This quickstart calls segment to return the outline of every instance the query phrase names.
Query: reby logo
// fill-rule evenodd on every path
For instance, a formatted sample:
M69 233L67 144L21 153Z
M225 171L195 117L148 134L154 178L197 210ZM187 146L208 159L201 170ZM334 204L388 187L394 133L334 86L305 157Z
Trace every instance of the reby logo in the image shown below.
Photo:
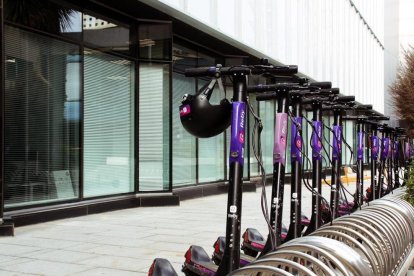
M190 106L188 105L183 105L185 106L181 106L180 109L180 116L184 116L190 114L191 112Z
M378 141L377 139L373 139L372 148L372 152L374 153L378 152L379 148L378 145Z
M243 131L239 133L239 141L242 143L244 143L245 139L244 132Z
M295 143L297 148L300 149L301 149L302 145L301 139L298 138L298 140L297 138Z
M245 116L245 112L243 109L240 114L240 127L243 128L244 128Z
M282 130L282 134L284 134L284 136L287 132L287 121L283 121Z

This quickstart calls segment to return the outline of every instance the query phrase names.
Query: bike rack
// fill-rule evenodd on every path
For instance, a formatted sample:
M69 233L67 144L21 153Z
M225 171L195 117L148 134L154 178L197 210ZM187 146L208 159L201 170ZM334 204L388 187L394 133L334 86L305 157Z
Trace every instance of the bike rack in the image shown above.
M351 214L337 218L330 223L323 226L308 236L297 238L279 246L277 250L266 255L242 269L234 271L230 275L272 275L272 273L279 275L342 275L347 276L362 275L366 276L375 275L399 275L406 273L414 257L414 207L402 199L404 188L400 188L383 197L373 201ZM282 269L283 273L278 274L269 268Z

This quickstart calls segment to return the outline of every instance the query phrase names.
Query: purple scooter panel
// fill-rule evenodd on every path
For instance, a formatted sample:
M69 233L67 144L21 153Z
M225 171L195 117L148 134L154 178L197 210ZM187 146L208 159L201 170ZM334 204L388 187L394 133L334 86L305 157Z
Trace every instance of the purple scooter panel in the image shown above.
M382 142L382 146L381 157L380 155L381 160L384 160L388 158L389 157L389 153L390 139L388 138L383 138Z
M334 125L333 128L333 145L332 156L332 160L340 160L342 147L342 127L337 125Z
M297 124L301 129L302 127L302 117L294 117L293 119L292 117L291 132L291 162L295 162L296 161L300 163L301 165L302 161L302 152L301 154L302 148L302 138L299 132L298 131Z
M378 159L379 149L379 138L376 136L371 136L371 151L372 159L376 160Z
M273 162L274 165L277 162L281 163L284 167L286 164L286 151L287 135L288 117L287 113L277 113L276 116L274 141Z
M321 151L322 149L322 143L321 139L322 135L322 125L321 121L313 121L314 131L313 129L312 138L312 156L313 160L316 160L321 161L322 159Z
M357 160L362 161L363 161L364 153L364 133L362 132L358 132L357 137L358 137L357 144Z
M238 162L242 167L244 164L244 151L245 135L246 113L246 104L243 102L233 102L232 114L231 135L230 153L229 160L229 164L234 162Z

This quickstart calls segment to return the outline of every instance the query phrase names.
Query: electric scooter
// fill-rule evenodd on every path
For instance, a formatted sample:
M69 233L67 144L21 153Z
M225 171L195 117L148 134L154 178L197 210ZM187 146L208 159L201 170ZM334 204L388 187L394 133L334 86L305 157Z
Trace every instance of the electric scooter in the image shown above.
M329 94L333 91L326 89L322 92L322 87L330 86L330 83L323 82L325 83L315 83L305 86L299 86L296 84L290 84L261 85L253 87L249 87L248 91L258 93L272 91L274 94L258 95L256 99L258 101L272 99L276 97L282 100L279 103L278 108L282 110L287 108L289 103L287 99L290 91L296 90L296 96L303 96L308 93L317 94L323 94L321 93ZM285 156L286 148L286 140L287 130L281 131L284 125L286 130L287 125L287 114L285 113L285 122L281 117L279 113L276 114L275 139L275 145L274 150L276 159L279 157ZM243 246L241 248L251 252L251 255L259 251L263 252L263 245L264 239L256 230L248 229L243 236ZM223 254L222 249L225 245L224 239L219 237L214 244L213 260L216 264L220 262ZM274 194L275 190L284 191L280 184L284 179L284 165L282 170L277 172L282 172L283 177L274 172L274 183L272 187L272 194ZM247 256L242 254L240 260L240 265L243 266L252 261L251 256ZM199 248L191 247L187 252L197 251L197 254L203 254L205 260L207 260L207 253ZM271 212L271 217L272 225L277 221L272 219L277 215L276 206L272 203ZM272 227L272 231L273 235L276 229L282 229L281 233L279 234L281 239L284 239L283 227ZM199 270L201 264L197 263L197 268L191 267L193 272ZM271 237L269 233L268 243ZM308 220L306 217L301 220ZM274 164L279 162L278 159ZM301 94L297 94L299 90ZM205 267L204 262L202 267ZM283 151L281 153L277 151Z
M211 106L208 102L209 96L213 92L201 92L194 96L185 98L180 108L180 117L184 128L192 134L198 137L210 137L219 134L231 124L231 132L229 162L229 185L227 211L226 236L224 254L219 266L215 265L208 256L204 255L200 247L192 245L185 255L185 261L183 267L183 272L187 274L208 275L226 275L240 266L240 234L243 166L244 162L244 151L246 116L247 92L247 76L251 74L256 74L271 73L285 75L292 75L297 73L297 66L284 66L261 65L257 66L236 66L224 68L220 66L205 68L199 68L186 70L186 76L199 77L204 76L208 76L218 80L223 76L230 76L233 84L233 102L219 109L223 111L220 115L211 110L207 110L206 105L210 108ZM213 130L220 130L213 133L205 125L212 127Z

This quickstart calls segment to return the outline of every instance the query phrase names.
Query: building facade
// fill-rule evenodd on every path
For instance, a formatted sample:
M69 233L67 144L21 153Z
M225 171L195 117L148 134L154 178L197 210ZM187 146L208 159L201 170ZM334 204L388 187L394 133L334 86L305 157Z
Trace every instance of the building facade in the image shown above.
M330 81L346 95L355 95L359 102L372 104L379 113L384 110L384 51L381 1L318 0L314 1L252 1L180 1L166 0L160 1L104 0L78 1L3 0L2 19L2 117L1 208L0 217L12 217L20 224L30 223L48 216L53 219L57 214L78 215L109 209L158 204L178 204L177 193L184 197L207 194L208 188L219 190L227 180L227 151L228 132L208 139L195 139L181 127L178 110L183 94L193 93L209 80L184 77L184 69L221 64L226 66L257 63L260 58L267 57L273 63L297 64L301 73L317 81ZM250 101L263 120L264 130L262 142L266 169L271 172L275 103L257 103L252 95ZM259 166L250 152L252 141L248 142L245 176L246 181L259 174ZM347 122L344 133L354 147L352 123ZM343 163L349 163L353 156L345 151ZM311 128L304 127L305 139L310 137ZM216 91L214 96L217 101L225 96ZM331 118L326 114L324 123L331 124ZM331 139L330 132L325 130L326 138ZM310 155L310 148L307 144L305 149ZM311 112L304 114L310 119Z

